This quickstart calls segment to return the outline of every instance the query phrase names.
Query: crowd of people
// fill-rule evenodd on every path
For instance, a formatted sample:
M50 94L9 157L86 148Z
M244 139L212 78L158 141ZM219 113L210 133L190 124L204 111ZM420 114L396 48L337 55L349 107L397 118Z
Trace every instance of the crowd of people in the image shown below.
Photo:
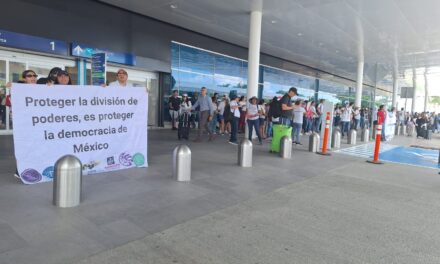
M200 93L195 93L191 99L184 93L181 98L177 90L173 91L168 103L169 111L172 123L172 130L178 130L187 127L183 136L178 131L179 139L189 139L189 130L198 127L195 142L200 142L204 130L209 136L209 141L214 140L218 135L222 136L229 135L229 143L237 145L237 135L248 131L246 137L251 141L255 132L258 144L263 144L264 140L273 136L273 124L281 124L292 127L292 140L294 144L301 144L300 135L309 135L314 132L319 133L321 129L322 120L325 116L324 109L324 98L318 101L298 99L296 88L292 87L281 99L275 96L272 100L268 101L254 97L248 99L244 96L228 95L220 95L215 93L209 98L207 87L202 87ZM426 133L431 130L440 134L440 114L430 113L417 113L411 114L403 109L397 111L393 108L387 110L383 104L377 108L355 107L353 103L345 102L341 104L336 104L333 111L333 126L340 128L342 137L346 137L351 129L360 130L367 128L371 128L379 123L393 128L397 125L407 125L407 134L411 136L414 130L418 137L427 138ZM385 127L382 131L382 140L387 140L386 131Z
M297 97L297 90L293 87L282 98L274 97L270 102L254 97L248 99L244 96L231 95L229 98L227 95L220 96L217 92L211 97L207 96L207 87L202 87L200 93L195 93L191 100L186 93L180 98L177 90L172 91L172 94L169 99L168 106L173 130L180 130L186 127L190 128L194 128L198 127L197 136L194 142L200 142L203 129L209 136L209 141L214 140L217 135L225 136L229 135L229 143L233 144L237 144L237 134L245 133L247 127L247 136L251 141L255 132L259 144L263 144L263 140L271 137L273 133L272 128L274 124L284 124L293 128L292 135L295 144L301 144L300 139L300 135L304 134L308 135L313 132L320 132L322 119L324 114L323 109L324 100L321 100L317 103L313 101L301 100L292 101L293 97ZM181 136L181 132L178 132L179 139L189 139L188 135Z

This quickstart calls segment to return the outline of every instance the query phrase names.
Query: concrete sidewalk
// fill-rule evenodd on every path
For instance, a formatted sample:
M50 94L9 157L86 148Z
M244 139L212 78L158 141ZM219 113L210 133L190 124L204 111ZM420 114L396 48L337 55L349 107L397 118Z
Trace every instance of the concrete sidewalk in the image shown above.
M330 157L323 157L306 151L307 138L303 137L304 145L294 147L293 160L284 160L268 152L269 144L254 147L254 167L245 169L236 166L237 147L226 143L227 137L219 136L215 142L189 143L193 154L193 180L189 183L179 183L171 180L171 152L178 143L175 133L167 130L149 131L149 168L127 170L84 177L84 201L79 207L71 209L59 209L52 206L52 184L46 183L29 186L21 184L12 177L15 168L10 137L0 137L0 211L0 263L150 263L439 263L438 239L435 235L440 226L435 219L440 211L437 191L440 186L440 178L433 170L390 164L378 167L366 164L364 160L349 156L335 154Z

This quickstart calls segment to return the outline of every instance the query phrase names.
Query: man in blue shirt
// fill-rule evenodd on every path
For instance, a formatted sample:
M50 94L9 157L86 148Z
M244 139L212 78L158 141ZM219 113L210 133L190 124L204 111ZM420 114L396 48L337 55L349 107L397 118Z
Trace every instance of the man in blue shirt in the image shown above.
M212 103L212 99L208 96L207 95L207 88L202 86L201 90L200 95L195 103L192 107L191 109L194 110L198 107L200 107L199 123L200 127L200 128L197 133L197 138L193 141L196 142L201 142L201 135L202 129L206 130L210 136L209 137L209 141L211 141L215 139L215 135L212 133L214 132L209 130L208 124L212 119L215 110L213 105Z

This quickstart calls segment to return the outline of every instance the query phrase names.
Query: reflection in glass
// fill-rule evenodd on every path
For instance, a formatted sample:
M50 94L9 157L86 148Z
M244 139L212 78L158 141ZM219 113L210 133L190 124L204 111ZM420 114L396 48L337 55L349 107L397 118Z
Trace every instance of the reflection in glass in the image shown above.
M9 77L9 81L12 82L17 82L21 79L21 75L22 73L26 68L26 67L25 63L13 62L9 62L9 72L10 70Z

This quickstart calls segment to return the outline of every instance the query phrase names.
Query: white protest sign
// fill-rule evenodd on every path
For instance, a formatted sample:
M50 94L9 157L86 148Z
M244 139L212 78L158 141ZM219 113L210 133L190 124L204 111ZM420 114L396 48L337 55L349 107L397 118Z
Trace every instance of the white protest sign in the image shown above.
M15 151L17 162L18 171L23 182L30 184L52 180L55 162L61 157L67 154L74 155L81 160L83 167L83 174L88 174L135 167L147 167L147 126L148 106L147 94L144 87L132 87L125 89L114 87L63 85L52 86L27 84L13 84L11 92L14 128L13 128Z

